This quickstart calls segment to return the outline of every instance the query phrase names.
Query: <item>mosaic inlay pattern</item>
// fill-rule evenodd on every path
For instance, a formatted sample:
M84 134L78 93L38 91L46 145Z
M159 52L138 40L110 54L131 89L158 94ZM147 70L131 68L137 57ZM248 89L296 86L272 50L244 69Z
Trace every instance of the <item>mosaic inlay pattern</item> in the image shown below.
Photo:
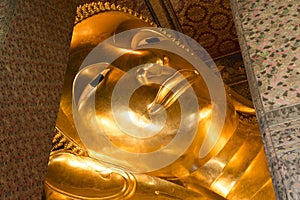
M254 3L241 4L241 12L244 10L252 10L243 22L243 26L246 40L256 47L249 49L250 56L251 58L259 87L264 108L266 111L292 104L298 103L300 100L300 89L299 85L294 83L300 80L300 70L299 65L300 55L299 51L300 45L300 20L299 16L300 12L300 6L299 1L290 1L289 4L272 1L260 4ZM267 6L268 12L263 12Z
M299 66L300 52L300 39L299 28L300 20L299 16L300 12L300 2L296 0L287 1L285 2L276 1L251 0L243 1L231 0L232 5L244 59L253 100L256 107L258 117L269 165L278 199L300 199L300 175L299 171L300 143L300 97L299 93L300 77Z

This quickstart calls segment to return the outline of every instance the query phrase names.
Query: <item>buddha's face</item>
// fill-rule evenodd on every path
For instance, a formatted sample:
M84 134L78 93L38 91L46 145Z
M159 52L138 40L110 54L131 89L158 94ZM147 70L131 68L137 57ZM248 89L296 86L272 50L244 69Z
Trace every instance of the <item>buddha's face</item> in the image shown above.
M67 135L88 151L90 156L135 171L149 173L156 176L173 177L183 177L195 170L220 150L236 128L235 110L226 100L225 94L221 100L216 98L213 92L225 92L220 88L212 88L207 81L220 81L202 60L208 56L200 58L180 46L170 37L156 29L148 28L149 24L128 14L113 11L99 14L91 17L77 24L74 29L68 67L58 123ZM69 121L60 122L65 116ZM66 125L73 127L67 130Z

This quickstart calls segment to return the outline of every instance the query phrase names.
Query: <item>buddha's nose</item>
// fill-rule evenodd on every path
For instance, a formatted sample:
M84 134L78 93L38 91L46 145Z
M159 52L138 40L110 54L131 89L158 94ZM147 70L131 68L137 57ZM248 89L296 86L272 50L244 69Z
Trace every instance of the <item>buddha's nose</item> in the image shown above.
M163 109L167 109L186 91L190 88L191 88L192 84L199 78L199 74L198 71L194 70L186 69L182 69L177 71L170 76L162 83L154 100L151 104L150 103L147 109L148 109L149 114L155 114L159 112Z

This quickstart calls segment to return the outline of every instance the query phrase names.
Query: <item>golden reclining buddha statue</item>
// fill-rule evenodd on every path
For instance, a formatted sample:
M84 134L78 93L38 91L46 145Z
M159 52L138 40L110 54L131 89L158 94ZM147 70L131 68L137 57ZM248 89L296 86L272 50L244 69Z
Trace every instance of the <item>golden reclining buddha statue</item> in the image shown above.
M47 176L45 182L46 199L200 199L275 199L272 183L268 169L262 142L251 102L233 91L222 83L220 87L213 78L219 71L207 70L213 65L206 55L199 59L196 53L190 48L188 42L178 40L172 31L156 28L149 20L127 8L108 3L99 2L86 4L78 7L70 50L70 54L52 148L49 159ZM101 48L95 51L100 43ZM195 63L201 68L195 68Z

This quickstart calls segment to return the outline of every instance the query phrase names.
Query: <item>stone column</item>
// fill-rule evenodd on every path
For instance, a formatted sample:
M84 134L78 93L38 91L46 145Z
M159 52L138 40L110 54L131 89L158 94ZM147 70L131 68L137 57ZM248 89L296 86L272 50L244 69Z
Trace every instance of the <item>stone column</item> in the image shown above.
M297 0L282 1L278 0L273 1L263 0L231 0L231 2L240 43L245 64L251 92L256 110L260 128L264 143L270 170L276 194L278 199L300 199L300 65L300 2Z
M55 124L68 56L69 47L76 8L76 1L64 0L55 0L51 1L35 0L5 0L0 2L0 116L0 199L41 199L44 179L46 172L47 163Z

